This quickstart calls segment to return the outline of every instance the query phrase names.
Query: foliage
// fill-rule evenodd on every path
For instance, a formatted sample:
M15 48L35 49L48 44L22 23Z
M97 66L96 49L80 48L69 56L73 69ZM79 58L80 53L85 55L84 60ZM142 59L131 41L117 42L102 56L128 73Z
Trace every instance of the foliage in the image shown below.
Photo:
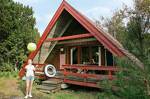
M11 0L0 0L0 17L0 36L0 63L1 67L5 68L6 64L9 64L15 66L18 61L20 66L26 58L29 53L26 47L29 42L37 42L37 41L39 38L39 34L36 28L35 27L35 19L33 16L33 10L29 6L25 6L21 4L15 2ZM19 66L18 68L20 68ZM13 67L12 69L14 69Z
M43 80L38 78L35 78L34 83L37 85L43 84L42 83Z
M108 81L104 81L103 83L105 87L105 88L109 90L109 94L117 96L118 98L129 99L149 99L150 97L150 48L150 9L149 4L150 6L150 0L134 0L134 5L133 9L128 7L129 6L124 6L123 8L118 11L116 11L111 19L103 19L104 23L99 23L101 22L97 21L97 24L101 24L106 28L107 28L109 33L117 39L128 51L132 53L141 60L144 64L144 71L139 68L128 59L124 58L125 59L116 59L117 65L127 69L127 71L125 72L119 72L117 73L117 77L118 79L112 82ZM118 87L119 88L117 92L113 92L112 88L114 85Z
M122 43L125 48L127 49L136 56L142 61L148 60L148 56L150 52L150 32L150 7L149 9L150 1L148 0L134 0L134 8L132 9L125 6L121 9L120 10L115 12L111 19L105 18L107 19L102 18L104 22L105 23L102 23L98 21L95 22L98 24L102 24L106 29L107 27L108 32Z
M14 71L9 72L11 71L9 71L5 72L7 71L3 72L0 72L0 78L17 78L18 76L18 72Z
M139 68L134 65L129 59L125 58L123 58L119 59L121 58L117 59L117 65L118 65L125 69L124 70L116 73L116 75L117 79L112 81L108 80L101 81L99 82L102 88L103 86L104 90L103 94L100 93L99 97L101 97L101 95L105 98L104 99L107 97L112 99L148 99L150 98L149 93L149 89L147 89L147 83L146 85L145 80L147 75L143 70L139 70Z
M144 78L145 76L143 72L145 71L138 69L140 68L135 67L135 66L129 59L125 58L123 59L118 59L118 63L116 63L124 68L126 68L126 71L122 71L117 73L117 80L115 81L114 82L115 85L120 88L118 93L117 94L116 92L117 96L127 99L148 99L147 89L145 84L144 82Z
M10 63L2 63L1 67L0 65L0 71L2 72L4 72L11 71L9 72L13 71L13 65Z

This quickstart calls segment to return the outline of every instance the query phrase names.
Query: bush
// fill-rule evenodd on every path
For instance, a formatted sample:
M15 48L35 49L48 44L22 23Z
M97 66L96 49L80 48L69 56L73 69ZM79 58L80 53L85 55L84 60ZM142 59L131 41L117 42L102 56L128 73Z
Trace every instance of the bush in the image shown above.
M8 72L9 70L9 72L13 71L13 65L11 63L5 62L1 64L0 71L4 72Z
M112 81L105 80L99 83L103 84L103 88L105 88L105 92L104 94L100 94L100 96L104 96L104 97L106 96L108 97L109 96L112 97L111 96L115 96L122 99L150 99L150 95L149 97L147 87L146 85L144 81L145 81L146 78L148 81L148 86L149 84L149 78L148 78L150 74L145 70L142 70L140 69L136 66L129 60L126 58L122 58L124 59L117 59L117 65L123 67L121 68L126 68L126 70L124 71L117 72L116 75L117 79ZM112 90L113 86L117 87L119 89L116 91ZM106 93L107 93L109 95L107 96ZM114 98L112 98L110 98L112 99Z

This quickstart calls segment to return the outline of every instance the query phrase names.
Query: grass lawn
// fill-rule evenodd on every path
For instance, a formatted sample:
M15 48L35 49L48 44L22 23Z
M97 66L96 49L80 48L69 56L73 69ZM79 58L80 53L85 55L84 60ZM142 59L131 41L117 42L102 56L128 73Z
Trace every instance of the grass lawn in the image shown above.
M49 94L43 93L36 89L36 85L34 83L33 92L33 98L31 99L99 99L97 98L97 94L98 90L97 93L95 90L94 92L91 90L86 91L86 89L79 89L78 91L78 88L74 89L70 89L62 90L58 92ZM12 99L9 97L21 97L18 99L23 99L25 91L25 81L18 80L17 78L11 77L3 77L1 78L0 79L0 99L2 98L3 99L3 98L8 99ZM80 88L82 88L81 86Z

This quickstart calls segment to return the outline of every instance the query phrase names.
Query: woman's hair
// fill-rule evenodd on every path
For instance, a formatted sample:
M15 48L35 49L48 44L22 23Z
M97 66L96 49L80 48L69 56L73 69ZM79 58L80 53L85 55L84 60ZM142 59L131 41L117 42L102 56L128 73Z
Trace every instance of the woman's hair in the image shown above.
M30 61L32 64L32 59L28 59L28 65L29 63Z
M31 60L32 62L32 59L28 59L28 61Z

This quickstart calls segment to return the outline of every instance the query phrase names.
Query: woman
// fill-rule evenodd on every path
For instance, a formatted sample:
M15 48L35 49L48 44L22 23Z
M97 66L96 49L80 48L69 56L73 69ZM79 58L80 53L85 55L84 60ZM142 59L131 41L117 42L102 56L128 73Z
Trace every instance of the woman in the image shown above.
M34 74L35 68L32 64L32 60L30 58L28 61L28 66L27 64L25 68L26 70L26 96L24 98L32 97L31 90L32 92L32 86L34 79Z

